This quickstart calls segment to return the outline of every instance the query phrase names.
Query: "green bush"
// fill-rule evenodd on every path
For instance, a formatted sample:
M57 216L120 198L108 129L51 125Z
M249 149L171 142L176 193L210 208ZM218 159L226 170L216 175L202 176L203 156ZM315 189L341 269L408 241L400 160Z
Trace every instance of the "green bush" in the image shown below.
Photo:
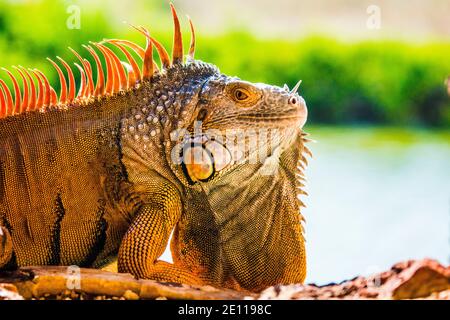
M214 61L224 73L235 74L253 81L267 82L279 85L286 83L292 86L300 79L304 80L300 90L309 105L310 121L318 123L374 123L378 124L448 126L450 122L450 102L443 82L450 73L450 44L430 44L418 46L391 42L365 42L353 44L340 43L325 38L313 37L293 43L256 40L245 34L233 34L214 39L202 39L199 56L208 61Z
M322 37L312 37L295 41L260 40L244 32L202 37L201 30L197 30L198 36L197 57L205 61L215 63L225 74L236 75L247 80L282 85L286 83L292 87L299 79L303 80L300 90L308 104L311 123L348 124L361 123L402 125L450 126L450 102L443 81L450 75L450 43L414 45L389 41L343 43ZM142 36L125 25L119 31L108 19L105 12L98 10L83 13L82 30L69 30L65 26L67 16L63 2L46 1L15 4L0 3L0 66L20 65L36 67L46 72L52 83L57 83L57 75L45 58L59 55L71 62L75 60L66 47L71 46L84 54L93 63L92 59L80 46L90 40L98 41L106 37L123 37L143 44ZM169 17L166 30L152 29L153 34L170 48L171 42L171 29Z

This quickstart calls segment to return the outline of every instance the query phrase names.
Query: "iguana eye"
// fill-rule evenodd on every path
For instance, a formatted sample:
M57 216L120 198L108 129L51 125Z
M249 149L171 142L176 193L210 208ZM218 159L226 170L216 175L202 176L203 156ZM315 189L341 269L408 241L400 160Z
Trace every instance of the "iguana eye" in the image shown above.
M249 97L249 95L245 90L241 89L235 89L234 93L234 97L236 101L240 101L241 102L247 100Z
M242 82L238 82L234 83L230 83L226 88L226 92L230 98L241 106L248 107L253 105L257 100L261 98L261 92L255 87L249 84Z

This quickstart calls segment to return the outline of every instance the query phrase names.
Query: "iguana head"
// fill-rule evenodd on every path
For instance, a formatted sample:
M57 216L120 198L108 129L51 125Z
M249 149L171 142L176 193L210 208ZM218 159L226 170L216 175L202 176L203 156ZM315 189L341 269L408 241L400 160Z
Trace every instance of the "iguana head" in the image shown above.
M202 121L204 129L213 128L222 131L233 129L240 129L244 130L262 128L273 128L282 129L288 127L302 128L306 121L307 115L307 110L304 100L296 92L298 87L290 91L287 87L283 88L259 83L254 84L234 77L219 76L221 77L209 79L204 85L200 93L199 114L198 120Z
M189 125L190 131L182 155L182 159L186 174L191 182L200 181L209 181L219 176L240 164L263 162L279 148L286 148L295 140L295 135L299 133L307 119L307 108L304 100L297 92L300 81L292 91L286 86L282 88L265 84L247 82L235 77L230 77L223 75L216 75L207 79L202 86L198 94L192 121Z

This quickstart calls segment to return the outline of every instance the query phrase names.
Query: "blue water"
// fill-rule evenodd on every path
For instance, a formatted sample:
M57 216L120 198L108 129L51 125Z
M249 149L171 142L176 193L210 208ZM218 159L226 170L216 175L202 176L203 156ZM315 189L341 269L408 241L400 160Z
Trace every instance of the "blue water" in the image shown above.
M340 281L361 274L366 275L387 269L393 264L405 259L434 258L445 264L449 264L450 250L450 133L436 133L387 129L338 129L310 128L311 135L319 141L311 147L315 155L307 171L309 197L305 200L309 207L303 211L307 220L308 277L306 281L321 284Z

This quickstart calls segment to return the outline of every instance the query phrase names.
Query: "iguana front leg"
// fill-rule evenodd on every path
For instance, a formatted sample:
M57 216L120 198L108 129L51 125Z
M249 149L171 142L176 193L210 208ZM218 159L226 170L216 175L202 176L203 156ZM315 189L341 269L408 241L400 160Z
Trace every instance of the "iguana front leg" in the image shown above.
M142 205L123 239L119 250L118 261L118 272L128 272L139 278L143 278L166 282L173 282L194 285L203 285L204 281L181 266L157 260L163 253L167 245L170 235L181 215L182 209L182 204L177 190L173 187L169 185L163 185L158 192L153 192L147 196L149 201Z

